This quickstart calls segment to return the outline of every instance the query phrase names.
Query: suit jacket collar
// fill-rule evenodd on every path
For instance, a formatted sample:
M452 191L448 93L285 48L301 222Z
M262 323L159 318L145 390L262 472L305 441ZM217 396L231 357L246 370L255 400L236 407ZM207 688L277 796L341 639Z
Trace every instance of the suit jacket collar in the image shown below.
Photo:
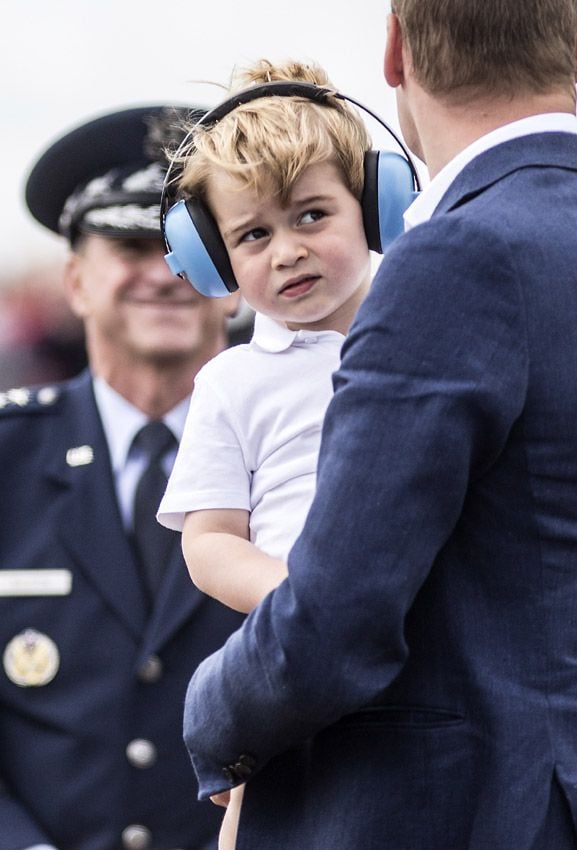
M457 176L435 209L433 216L439 215L457 207L478 195L502 179L523 168L542 167L566 168L573 171L577 171L577 134L548 132L519 137L491 148L472 160Z

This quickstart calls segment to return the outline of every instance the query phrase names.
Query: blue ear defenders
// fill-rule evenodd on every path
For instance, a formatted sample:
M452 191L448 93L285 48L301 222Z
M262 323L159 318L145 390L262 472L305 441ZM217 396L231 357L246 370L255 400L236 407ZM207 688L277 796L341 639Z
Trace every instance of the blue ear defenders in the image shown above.
M390 127L378 116L356 100L327 88L307 83L285 81L262 84L240 92L208 112L195 125L212 126L240 105L261 97L272 96L303 97L322 103L332 96L348 101L369 114L391 135L405 156L389 151L368 151L365 156L364 186L361 201L364 226L369 248L382 254L393 240L403 232L403 214L421 188L417 171L406 148ZM165 257L168 266L175 275L187 278L201 294L211 297L226 296L238 288L226 249L215 221L206 205L197 199L180 200L168 208L171 165L165 178L161 201L161 229L168 252ZM175 157L175 161L190 137L192 130L184 140Z

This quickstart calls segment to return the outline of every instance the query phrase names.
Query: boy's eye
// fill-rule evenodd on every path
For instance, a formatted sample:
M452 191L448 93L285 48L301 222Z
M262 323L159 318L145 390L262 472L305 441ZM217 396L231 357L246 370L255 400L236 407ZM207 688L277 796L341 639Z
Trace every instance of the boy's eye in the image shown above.
M254 241L263 238L267 235L267 231L263 228L253 228L253 229L242 235L240 242L245 242Z
M324 217L325 213L321 210L315 209L317 210L310 210L304 213L301 217L301 223L306 224L315 222L319 220Z

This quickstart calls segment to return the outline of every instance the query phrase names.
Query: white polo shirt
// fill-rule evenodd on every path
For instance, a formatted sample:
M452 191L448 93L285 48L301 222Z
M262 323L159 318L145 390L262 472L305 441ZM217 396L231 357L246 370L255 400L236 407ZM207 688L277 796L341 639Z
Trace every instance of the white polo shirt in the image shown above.
M267 317L257 314L252 342L225 350L201 369L196 378L191 403L177 457L157 516L162 525L181 531L186 512L208 509L241 509L250 511L250 540L272 556L285 559L302 528L315 491L317 462L324 413L332 395L332 374L340 366L340 351L345 336L335 331L292 331Z

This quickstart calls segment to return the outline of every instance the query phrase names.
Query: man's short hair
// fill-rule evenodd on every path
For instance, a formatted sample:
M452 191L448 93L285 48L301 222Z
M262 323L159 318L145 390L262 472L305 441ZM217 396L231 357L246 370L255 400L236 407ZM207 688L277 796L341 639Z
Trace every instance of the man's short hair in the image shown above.
M577 28L577 0L392 0L392 10L399 18L405 42L410 51L415 77L425 90L436 96L456 97L476 94L514 95L549 91L554 87L568 85L574 81Z

